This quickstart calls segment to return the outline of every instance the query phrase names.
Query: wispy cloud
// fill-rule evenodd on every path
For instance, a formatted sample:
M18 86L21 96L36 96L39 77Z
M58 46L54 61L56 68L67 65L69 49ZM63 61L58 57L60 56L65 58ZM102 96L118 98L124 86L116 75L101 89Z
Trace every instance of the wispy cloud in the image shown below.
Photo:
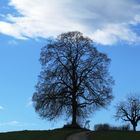
M4 122L0 123L0 126L14 126L19 124L19 122L17 121L10 121L8 122Z
M26 104L26 107L29 107L33 105L32 99L33 98L29 97Z
M140 5L139 1L135 0L82 0L84 1L78 0L42 0L40 3L40 0L9 0L9 6L17 11L18 15L12 14L4 15L6 16L5 21L0 21L0 32L4 34L12 36L19 39L26 39L29 37L31 38L42 37L46 38L50 36L55 36L63 32L69 31L78 30L84 33L93 39L95 42L106 45L110 44L110 45L115 43L119 40L123 40L127 42L136 42L140 41L140 37L131 29L131 25L137 26L140 22Z
M12 45L17 46L18 44L18 42L16 40L12 39L13 40L9 40L8 43L10 45Z
M0 110L4 110L4 107L0 105Z
M37 124L31 123L27 123L21 122L14 120L12 121L6 122L2 122L1 121L0 126L16 126L20 127L25 126L33 126Z

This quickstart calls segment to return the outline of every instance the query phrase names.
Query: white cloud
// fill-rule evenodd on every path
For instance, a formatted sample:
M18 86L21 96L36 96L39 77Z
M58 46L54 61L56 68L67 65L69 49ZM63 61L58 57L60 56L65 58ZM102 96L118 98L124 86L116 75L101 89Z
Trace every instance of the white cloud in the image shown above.
M7 35L10 35L18 39L26 39L24 38L26 37L22 36L22 31L21 33L19 29L21 28L15 25L17 24L6 23L8 22L6 22L0 21L0 32Z
M113 25L108 25L104 28L96 30L92 35L93 40L96 42L100 43L104 45L106 45L110 44L110 45L115 43L119 40L123 40L128 42L131 43L138 42L140 41L140 37L139 36L138 37L136 33L131 31L131 29L129 29L126 25L112 24Z
M9 5L15 8L21 16L16 16L9 13L6 17L6 21L0 21L0 32L4 34L12 36L19 39L24 39L29 37L34 38L39 37L43 37L45 38L51 36L55 36L63 32L77 30L82 32L91 37L95 42L107 45L108 44L112 44L116 42L120 39L129 42L136 42L140 40L139 36L130 28L131 23L132 25L140 23L140 3L136 0L82 0L84 1L78 0L37 0L10 0ZM11 22L5 22L9 20Z

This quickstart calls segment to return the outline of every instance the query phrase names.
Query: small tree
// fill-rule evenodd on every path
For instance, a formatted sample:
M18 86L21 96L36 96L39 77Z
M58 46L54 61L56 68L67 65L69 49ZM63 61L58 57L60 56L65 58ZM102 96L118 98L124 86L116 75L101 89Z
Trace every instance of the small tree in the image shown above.
M119 103L116 107L116 113L115 117L117 120L120 119L124 121L127 121L131 123L133 127L133 131L136 131L136 127L138 123L140 120L140 98L137 94L136 96L133 95L129 97L125 100L127 101L123 101Z
M56 40L54 40L44 47L42 47L40 60L42 65L42 70L39 76L39 81L36 86L36 91L34 94L32 99L34 103L35 109L39 114L42 118L46 118L51 120L58 117L63 114L67 115L72 117L72 124L76 126L79 119L86 117L92 112L96 109L106 106L110 102L112 98L112 87L113 81L111 75L110 77L108 71L108 67L110 60L106 54L101 53L93 46L93 42L89 38L85 37L79 32L67 32L69 33L64 33L58 36Z

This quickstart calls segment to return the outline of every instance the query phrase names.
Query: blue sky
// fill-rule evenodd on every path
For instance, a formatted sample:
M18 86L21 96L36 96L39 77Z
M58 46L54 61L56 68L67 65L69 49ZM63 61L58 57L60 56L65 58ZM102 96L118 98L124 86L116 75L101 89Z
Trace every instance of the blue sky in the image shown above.
M93 39L97 48L101 51L107 53L111 59L110 72L116 82L113 88L113 93L115 98L107 109L103 109L96 111L90 119L91 121L91 128L93 128L94 124L101 123L108 123L116 125L122 124L121 121L117 122L116 123L113 117L114 113L114 105L120 100L125 99L126 95L132 92L140 93L140 85L139 87L140 79L140 62L139 64L140 56L140 0L88 0L80 2L80 0L59 0L61 1L53 0L51 2L48 0L26 0L1 0L0 5L0 81L0 131L9 131L31 129L29 130L38 129L51 129L56 127L60 127L67 121L63 119L52 122L51 123L45 120L41 120L35 112L31 102L31 98L35 90L35 86L37 82L37 77L41 69L41 66L38 60L40 55L40 49L46 44L49 37L55 37L62 32L78 30L84 33L84 35L88 36ZM110 3L107 6L106 3Z

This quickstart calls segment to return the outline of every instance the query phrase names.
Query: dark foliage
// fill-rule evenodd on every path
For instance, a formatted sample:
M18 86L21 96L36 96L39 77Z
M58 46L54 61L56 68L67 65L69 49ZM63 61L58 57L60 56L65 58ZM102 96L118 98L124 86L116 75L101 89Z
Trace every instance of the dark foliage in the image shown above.
M116 127L118 126L112 126L108 124L97 124L94 126L94 130L97 131L129 131L130 129L130 128L129 124L124 125L120 126Z
M58 36L56 40L50 42L49 44L42 48L41 53L40 61L42 65L42 70L39 76L39 80L36 86L36 91L33 96L32 101L33 99L35 109L39 114L42 118L46 118L51 120L60 116L64 114L69 117L70 115L72 118L72 124L77 125L78 120L82 118L88 117L90 113L101 107L104 107L109 104L112 98L112 87L113 81L111 75L110 77L108 71L108 67L110 60L106 54L100 52L93 46L93 42L89 38L85 37L79 32L67 32L69 33L64 33Z
M94 130L97 131L106 131L110 130L110 125L108 124L97 124L94 126Z
M69 129L73 128L80 129L82 128L80 125L76 124L67 124L66 126L65 124L63 128L71 128Z
M140 97L137 95L133 95L129 97L125 100L127 101L123 101L119 103L116 107L116 113L115 117L117 120L120 119L124 121L130 122L132 124L134 132L135 130L136 132L136 127L138 123L140 120Z

